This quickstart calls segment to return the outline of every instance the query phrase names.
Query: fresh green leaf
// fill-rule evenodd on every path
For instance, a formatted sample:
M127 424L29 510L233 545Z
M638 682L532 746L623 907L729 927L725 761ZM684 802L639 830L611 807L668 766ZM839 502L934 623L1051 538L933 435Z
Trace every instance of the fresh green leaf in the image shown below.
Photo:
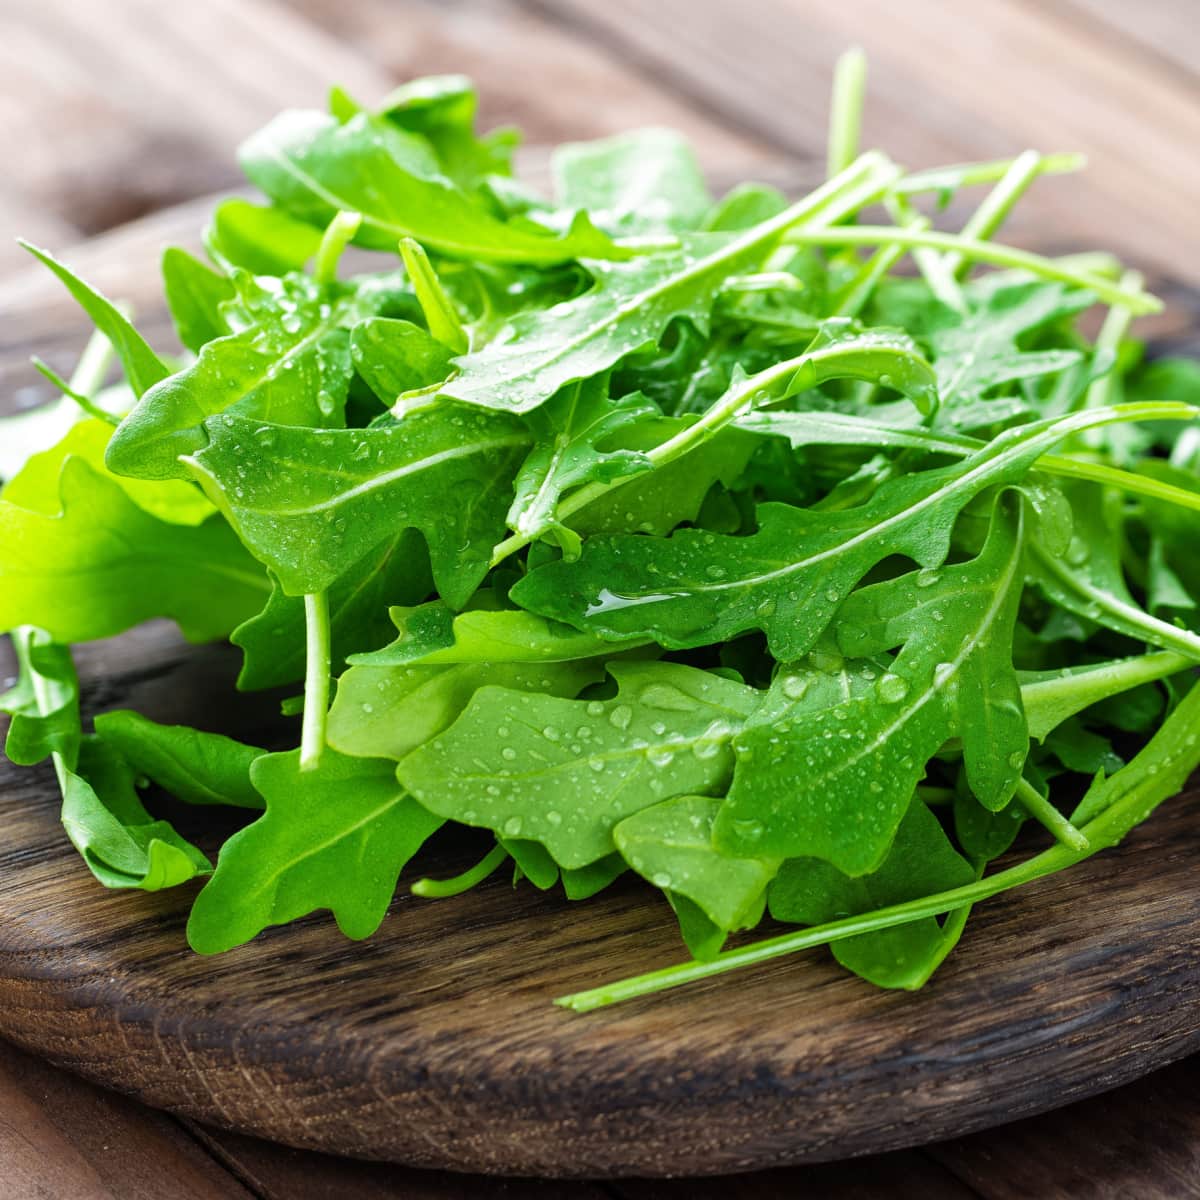
M564 144L556 149L552 161L556 199L563 208L587 210L597 225L614 234L675 233L698 228L713 204L692 150L682 136L666 129L646 129L592 142Z
M418 601L434 590L424 543L416 530L403 530L398 536L380 543L328 587L332 651L335 670L339 670L348 657L380 647L395 630L388 614L388 605L397 601ZM265 609L235 629L230 640L243 651L244 663L237 685L244 690L257 690L294 682L305 676L305 616L303 598L285 594L275 579Z
M452 356L448 347L424 330L408 321L381 317L367 319L356 325L351 332L351 354L356 370L380 400L391 406L403 393L420 391L440 383L450 373Z
M71 270L48 253L26 242L21 242L24 247L55 274L111 344L121 363L130 386L138 397L169 374L169 370L136 330L125 315L109 300L78 277Z
M554 516L559 499L570 489L592 482L607 482L651 469L652 463L644 453L618 445L608 450L601 445L627 432L632 427L657 415L657 409L635 394L614 402L608 398L607 379L603 377L569 386L558 396L526 418L537 440L514 480L514 498L507 517L508 527L530 541L546 534L572 553L579 548L579 536L557 523Z
M360 940L374 933L384 918L402 868L442 822L406 795L396 782L391 762L346 758L327 749L317 770L301 770L298 752L259 757L250 770L254 786L266 800L265 814L224 843L215 873L194 904L188 924L188 940L199 953L215 954L249 941L270 925L282 924L320 909L330 909L344 935Z
M171 617L191 641L206 641L222 637L262 605L267 580L223 521L215 517L193 527L165 523L132 503L121 486L73 455L63 462L59 484L60 510L53 514L32 511L0 497L0 630L38 623L58 642L75 642L107 637L154 617Z
M362 213L363 221L357 242L373 249L393 250L401 237L411 237L443 254L495 262L553 264L581 257L602 258L623 256L616 246L581 213L561 236L527 222L505 222L494 217L480 198L463 190L444 174L429 143L384 118L361 112L344 123L319 112L296 110L281 114L244 144L239 155L244 172L274 203L301 220L323 228L338 210Z
M232 198L220 203L215 210L205 234L206 247L214 259L232 268L240 268L257 275L282 276L302 270L316 254L322 239L321 230L276 208L260 206L238 198Z
M666 539L620 535L589 540L578 563L551 563L531 573L511 593L515 602L531 610L607 637L647 636L672 649L723 641L749 630L764 630L776 659L786 662L800 657L815 643L851 590L875 565L892 555L904 555L931 572L944 563L957 514L986 487L1017 482L1039 456L1089 418L1081 414L1063 419L1038 422L1000 435L984 448L953 466L920 471L885 482L864 505L842 511L801 509L774 503L759 506L757 533L730 538L687 528Z
M731 738L758 701L757 692L703 671L667 663L611 663L609 668L620 689L613 700L568 700L487 685L476 692L462 716L444 733L421 746L400 762L399 778L416 798L442 817L491 829L499 836L539 841L563 867L581 868L614 852L612 826L631 813L674 795L719 793L726 786L732 766Z
M560 663L467 663L448 665L354 666L341 677L329 716L327 737L332 747L345 754L362 757L386 757L398 760L443 732L459 717L479 688L489 685L514 691L574 698L583 688L603 678L603 659L586 659Z
M180 248L170 246L162 256L162 273L166 298L181 344L194 353L199 353L204 345L231 332L221 306L235 298L235 286L229 278L216 272Z
M871 875L849 878L826 863L810 859L793 859L784 864L769 892L769 910L776 920L817 926L839 917L866 912L971 884L976 876L969 863L956 853L936 818L919 800L913 800L898 830L891 853ZM943 924L931 916L893 928L842 939L832 944L833 954L843 966L880 987L915 989L923 985L949 952L962 929L951 917Z
M267 279L240 278L235 332L205 344L196 361L149 391L119 427L110 445L107 463L116 474L155 479L189 477L179 458L194 453L205 445L203 422L215 414L230 413L261 422L303 427L344 425L344 409L352 372L349 327L366 316L383 294L372 288L348 290L320 286L303 276L290 275L268 287ZM229 307L225 314L232 321L236 313Z
M623 858L637 873L662 890L690 899L716 927L726 932L745 927L747 917L755 911L780 865L780 860L730 857L715 848L712 840L713 826L721 801L707 796L680 796L641 810L619 822L612 835Z
M135 790L133 770L111 748L94 738L85 738L80 748L79 771L64 771L62 821L66 833L95 877L108 888L156 891L175 886L211 872L211 864L204 854L184 839L166 821L155 821L143 808Z
M203 732L184 726L163 726L129 710L117 710L98 715L94 720L98 737L138 774L146 777L177 798L191 804L214 804L256 809L263 808L262 798L250 783L250 767L266 751L221 735Z
M486 575L491 550L501 531L513 475L530 438L511 417L441 405L410 414L400 425L359 430L324 431L271 424L227 414L205 423L209 444L186 460L246 545L274 572L287 595L322 592L402 527L418 528L428 542L434 577L446 602L460 608ZM471 497L468 505L447 504L447 499L463 492ZM269 474L254 468L266 455L273 465Z

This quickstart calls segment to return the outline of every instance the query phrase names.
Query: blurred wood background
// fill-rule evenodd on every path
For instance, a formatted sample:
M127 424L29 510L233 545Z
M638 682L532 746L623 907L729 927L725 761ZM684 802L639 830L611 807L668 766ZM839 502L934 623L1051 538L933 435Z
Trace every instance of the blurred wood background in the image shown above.
M238 142L284 106L320 105L334 81L368 101L416 73L464 72L481 86L483 127L514 122L527 131L521 162L535 176L544 169L546 147L558 140L595 137L640 124L668 124L688 133L718 189L750 175L796 190L820 175L832 64L847 45L862 44L871 58L865 136L910 166L1011 155L1025 148L1085 151L1092 163L1085 175L1039 181L1004 236L1052 252L1108 248L1148 273L1170 306L1148 329L1160 346L1200 352L1200 7L1194 0L977 0L951 5L942 0L206 0L0 0L0 356L0 390L5 406L48 398L26 361L37 350L65 369L83 324L54 281L31 265L12 240L17 234L50 247L105 290L134 304L151 341L166 348L172 340L145 267L167 240L195 244L210 194L241 185L233 154ZM1200 1196L1200 1061L1186 1062L1111 1096L950 1144L848 1164L703 1183L548 1184L475 1180L350 1164L185 1125L0 1046L0 1191L6 1198L295 1198L619 1197L970 1197L1171 1198ZM49 312L62 322L52 346L36 344Z

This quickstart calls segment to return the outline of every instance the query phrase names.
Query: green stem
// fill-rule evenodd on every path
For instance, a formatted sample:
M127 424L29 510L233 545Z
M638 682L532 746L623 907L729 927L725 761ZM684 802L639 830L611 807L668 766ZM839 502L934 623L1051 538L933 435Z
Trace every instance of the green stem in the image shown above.
M1109 309L1096 341L1093 353L1093 360L1105 354L1113 356L1113 366L1100 377L1091 383L1085 394L1084 408L1097 408L1106 406L1109 402L1116 375L1115 361L1121 344L1127 335L1134 315L1133 311L1127 304L1117 303ZM1130 270L1123 273L1120 279L1120 286L1132 290L1140 290L1143 284L1143 277L1140 272ZM1091 440L1093 444L1098 444L1098 439L1094 434Z
M1036 468L1057 476L1081 479L1112 487L1129 494L1142 495L1164 501L1185 509L1200 511L1200 493L1109 465L1058 455L1045 455L1037 461Z
M1194 666L1192 659L1171 651L1159 651L1072 670L1066 673L1046 672L1035 678L1021 678L1021 695L1031 737L1041 740L1067 718L1098 702L1136 687L1175 675Z
M44 644L49 643L50 638L46 631L34 626L18 626L11 633L14 651L23 671L30 679L38 712L41 717L49 716L57 706L50 692L50 681L33 665L33 652L35 643L40 640ZM61 794L65 797L70 773L67 762L59 751L51 751L51 759ZM76 686L73 703L78 707L78 691Z
M867 63L864 52L857 47L844 53L837 61L834 76L828 140L828 174L831 178L846 168L857 156L866 86Z
M555 1004L582 1012L652 994L860 934L903 925L925 917L941 915L1051 875L1113 845L1182 787L1189 774L1200 764L1200 740L1194 733L1200 725L1200 685L1196 685L1133 761L1102 785L1103 790L1116 798L1080 831L1089 843L1088 849L1074 850L1060 843L1031 859L969 885L868 913L789 933L726 952L707 962L688 962L557 999Z
M300 766L302 770L314 770L319 766L326 740L326 730L330 691L331 661L331 633L327 592L319 592L304 596L306 627L306 668L302 732L300 754Z
M1112 304L1125 304L1135 316L1161 312L1162 306L1158 299L1145 292L1130 292L1097 276L1077 271L1051 259L1012 247L936 231L917 231L885 226L847 226L813 229L797 226L787 234L787 240L794 244L837 246L849 245L874 246L900 245L909 248L927 247L936 250L961 253L965 260L983 261L1001 267L1024 270L1044 278L1062 282L1094 292L1098 298Z
M87 415L115 427L120 422L118 417L95 404L85 392L76 388L72 383L66 381L46 363L37 356L32 356L31 361L36 370L62 393L68 399L76 405Z
M904 247L888 246L879 248L862 266L835 307L833 314L839 316L856 317L868 301L882 279L887 275L906 252ZM911 220L912 228L927 229L930 224L927 218L914 214Z
M429 329L430 334L456 354L465 354L469 347L468 336L451 301L432 266L423 247L413 238L402 238L399 243L399 250Z
M1026 151L1015 159L1009 169L962 228L961 237L981 241L989 240L999 229L1017 202L1037 175L1041 156L1033 151ZM957 280L964 278L970 266L959 250L946 255L946 267Z
M313 276L317 284L329 284L336 281L338 266L342 253L356 234L363 220L362 213L339 211L331 221L326 229L314 259Z
M1016 797L1023 808L1061 844L1074 851L1086 851L1090 846L1085 835L1065 817L1059 811L1055 806L1022 776L1017 783Z
M1031 558L1035 559L1045 573L1053 578L1060 587L1077 598L1085 615L1102 623L1101 614L1106 613L1116 621L1136 630L1145 641L1162 649L1178 652L1194 663L1200 663L1200 635L1168 623L1121 599L1094 586L1068 565L1050 555L1035 544L1030 547Z
M898 182L892 190L907 195L941 192L953 192L963 187L998 182L1010 171L1017 159L1006 159L992 161L954 165L911 173ZM1073 152L1040 156L1036 174L1057 174L1077 172L1086 165L1085 156Z
M944 304L960 313L966 313L966 303L958 283L946 268L946 257L930 249L921 247L910 250L912 256L932 294ZM931 228L931 222L916 210L904 194L894 193L885 198L885 207L897 227L923 231ZM891 245L882 249L893 255L896 261L909 252L909 248L899 245Z
M502 845L497 844L480 862L457 876L443 880L424 878L415 882L411 888L412 894L425 898L446 898L459 895L473 888L497 870L510 857Z

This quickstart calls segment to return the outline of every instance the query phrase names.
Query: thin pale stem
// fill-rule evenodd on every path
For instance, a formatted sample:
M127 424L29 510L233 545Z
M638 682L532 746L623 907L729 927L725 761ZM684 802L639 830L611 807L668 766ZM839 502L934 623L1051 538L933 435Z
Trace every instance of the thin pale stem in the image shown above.
M991 161L954 165L911 173L898 182L893 190L909 195L955 191L963 187L994 183L1002 179L1014 165L1015 158ZM1053 174L1072 173L1086 166L1085 156L1074 153L1058 153L1040 156L1037 174Z
M1017 783L1016 798L1029 815L1045 828L1059 843L1073 851L1086 851L1090 845L1085 835L1023 777Z
M330 691L331 663L331 632L327 592L319 592L304 596L306 627L306 668L302 732L300 754L300 766L302 770L314 770L319 766L326 740L326 730Z
M1161 311L1162 305L1156 297L1141 291L1129 291L1098 276L1074 270L1069 265L1009 246L967 238L958 235L934 231L917 231L885 226L849 226L815 229L798 226L789 231L786 240L794 244L838 246L850 245L875 246L900 245L909 248L927 247L934 250L961 252L965 259L986 262L996 266L1027 271L1043 278L1055 280L1094 292L1099 299L1111 304L1125 304L1134 315L1144 315Z
M1041 156L1033 151L1027 151L1015 159L1009 169L962 228L961 237L982 241L989 240L1000 228L1017 202L1038 174ZM946 255L946 267L956 279L963 279L971 266L959 250Z
M318 284L329 284L336 281L339 262L344 250L356 234L363 220L362 214L356 212L338 211L326 229L314 259L313 276Z
M1126 303L1115 303L1109 310L1096 340L1094 356L1109 354L1115 359L1121 344L1127 335L1134 315L1133 311ZM1115 376L1115 369L1111 369L1091 383L1085 395L1084 406L1090 408L1103 407L1109 403ZM1120 277L1120 286L1131 291L1141 291L1144 277L1137 270L1127 270Z
M495 872L509 857L508 852L498 843L480 862L457 876L443 880L424 878L417 881L411 887L412 893L423 898L448 898L467 892Z
M864 52L857 47L843 54L837 61L833 84L828 143L828 174L831 178L846 168L857 156L866 86L867 64Z

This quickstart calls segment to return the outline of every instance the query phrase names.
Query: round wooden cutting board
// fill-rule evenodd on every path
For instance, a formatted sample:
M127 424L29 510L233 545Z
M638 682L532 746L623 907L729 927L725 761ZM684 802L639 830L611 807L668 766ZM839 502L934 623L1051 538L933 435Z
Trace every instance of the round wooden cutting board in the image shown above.
M167 1109L299 1146L464 1171L573 1176L717 1173L866 1153L948 1137L1059 1105L1137 1077L1200 1046L1200 793L1174 800L1116 851L980 907L947 965L919 995L874 990L816 951L588 1016L553 1007L552 997L683 958L672 915L649 890L626 881L579 906L496 876L472 894L439 902L399 895L380 932L366 943L349 943L320 915L218 958L199 958L183 941L189 894L110 894L94 882L64 838L49 771L20 772L6 765L0 773L5 835L0 856L0 1033L66 1067ZM129 704L161 719L259 735L272 704L251 696L229 701L235 662L228 650L184 648L168 629L157 627L79 653L88 710ZM451 847L420 865L432 871L462 866L464 849Z

